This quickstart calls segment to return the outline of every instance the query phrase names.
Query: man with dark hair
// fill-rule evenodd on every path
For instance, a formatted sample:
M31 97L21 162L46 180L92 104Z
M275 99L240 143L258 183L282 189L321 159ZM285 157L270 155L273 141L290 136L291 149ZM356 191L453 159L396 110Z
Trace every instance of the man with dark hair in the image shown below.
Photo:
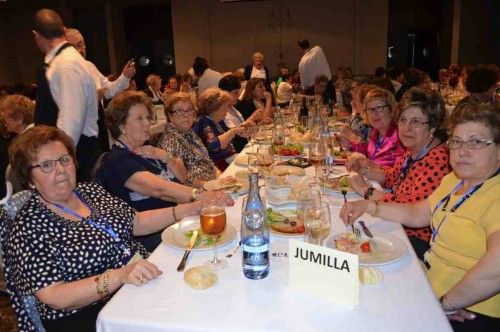
M207 89L211 87L217 87L220 80L222 76L222 74L209 68L208 61L204 58L200 57L196 57L193 65L193 69L194 73L198 78L198 96L202 93Z
M316 76L314 85L305 90L304 94L307 95L317 95L322 97L322 103L327 104L333 99L331 94L332 90L331 89L327 89L329 80L325 75L321 75L317 77Z
M303 50L303 55L299 63L299 72L302 86L306 89L314 85L315 78L321 75L325 75L330 81L332 77L329 65L325 55L321 47L319 46L315 46L311 48L308 40L304 38L299 40L298 45Z
M104 98L109 99L128 88L130 80L135 74L135 65L132 61L128 61L124 67L120 76L112 82L98 70L98 68L92 62L87 60L86 62L91 73L94 79L99 98L99 117L98 119L99 137L100 148L104 151L109 151L110 147L109 145L108 132L104 119L105 118L104 107ZM69 43L86 59L86 46L84 38L77 29L66 29L66 37Z
M394 67L389 70L389 77L393 86L395 94L396 93L397 93L401 87L404 77L404 72L403 74L402 70L397 67Z
M58 127L71 137L77 147L78 173L78 181L88 181L93 167L100 153L98 138L98 127L97 123L98 113L98 99L94 80L83 57L67 42L63 22L59 14L52 9L42 9L35 14L32 34L36 44L44 55L44 66L39 70L37 83L38 87L36 99L35 118L35 124L44 124Z
M380 66L375 69L374 76L380 78L385 78L386 76L386 69L383 67Z

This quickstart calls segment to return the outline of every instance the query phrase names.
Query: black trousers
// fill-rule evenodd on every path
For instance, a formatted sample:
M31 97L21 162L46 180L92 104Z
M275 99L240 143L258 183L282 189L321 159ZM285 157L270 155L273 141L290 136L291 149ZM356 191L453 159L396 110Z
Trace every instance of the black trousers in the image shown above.
M466 320L462 323L457 321L450 321L451 326L455 332L496 332L500 331L500 318L495 318L483 315L476 313L475 312L476 318L472 320Z
M91 181L92 172L97 160L101 153L101 151L97 137L88 137L81 134L78 144L76 148L76 154L78 163L77 174L77 182L86 182Z

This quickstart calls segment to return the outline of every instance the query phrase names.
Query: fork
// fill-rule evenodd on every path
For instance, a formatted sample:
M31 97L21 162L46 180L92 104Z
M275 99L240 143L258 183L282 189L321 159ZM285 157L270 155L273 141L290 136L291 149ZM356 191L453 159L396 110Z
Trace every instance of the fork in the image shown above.
M352 227L357 241L361 240L361 232L357 227L356 229L353 225Z
M241 241L239 241L238 246L235 247L230 253L225 256L227 258L231 258L239 249L241 245Z

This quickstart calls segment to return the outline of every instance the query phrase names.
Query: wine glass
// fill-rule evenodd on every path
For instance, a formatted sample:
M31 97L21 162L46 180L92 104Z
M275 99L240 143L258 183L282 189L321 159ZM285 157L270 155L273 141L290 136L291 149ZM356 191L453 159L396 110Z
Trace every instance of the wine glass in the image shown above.
M213 258L205 263L205 266L210 267L214 271L222 269L228 265L226 260L217 258L217 243L224 232L226 228L226 215L225 208L218 201L210 200L203 203L200 216L200 223L202 232L209 236L213 244Z
M324 162L326 155L326 151L324 151L324 147L318 142L311 142L309 148L309 162L314 165L315 169L315 173L314 182L317 183L318 181L318 168L321 163Z
M304 224L306 232L307 238L308 243L323 246L324 240L328 237L330 233L331 223L331 218L329 204L323 202L319 204L312 204L305 212Z
M257 149L257 153L258 165L262 167L267 169L273 165L274 161L274 157L273 150L269 147L260 147ZM262 172L265 173L267 172Z

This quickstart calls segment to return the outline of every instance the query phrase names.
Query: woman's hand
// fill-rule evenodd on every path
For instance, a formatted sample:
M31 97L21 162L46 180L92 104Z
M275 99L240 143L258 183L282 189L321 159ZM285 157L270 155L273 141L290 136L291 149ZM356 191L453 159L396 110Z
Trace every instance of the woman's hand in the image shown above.
M362 196L364 196L365 191L369 188L369 186L362 176L358 175L355 175L350 177L350 184L352 188L353 188L355 192Z
M239 136L243 136L244 132L245 134L246 128L244 126L240 125L231 129L230 130L233 136L233 137L237 135Z
M163 273L157 267L157 266L144 259L142 259L134 263L125 266L120 269L121 275L121 284L133 284L137 286L147 283L161 275Z
M199 194L199 201L203 201L201 202L207 201L214 200L220 204L223 205L228 206L232 206L234 205L234 201L229 194L228 194L223 191L205 191Z
M376 207L374 202L370 200L357 200L359 201L346 202L341 209L339 216L342 220L346 226L353 224L355 220L365 213L370 211L374 211Z
M272 99L271 94L269 91L265 91L264 93L264 97L267 103L269 100L269 103Z
M460 309L460 310L454 312L446 315L448 319L448 320L453 321L453 320L463 322L466 320L472 320L476 318L476 316L475 314L464 309Z
M346 163L346 167L348 171L353 171L363 175L371 168L373 163L367 158L355 158L357 159L352 159L347 161Z

